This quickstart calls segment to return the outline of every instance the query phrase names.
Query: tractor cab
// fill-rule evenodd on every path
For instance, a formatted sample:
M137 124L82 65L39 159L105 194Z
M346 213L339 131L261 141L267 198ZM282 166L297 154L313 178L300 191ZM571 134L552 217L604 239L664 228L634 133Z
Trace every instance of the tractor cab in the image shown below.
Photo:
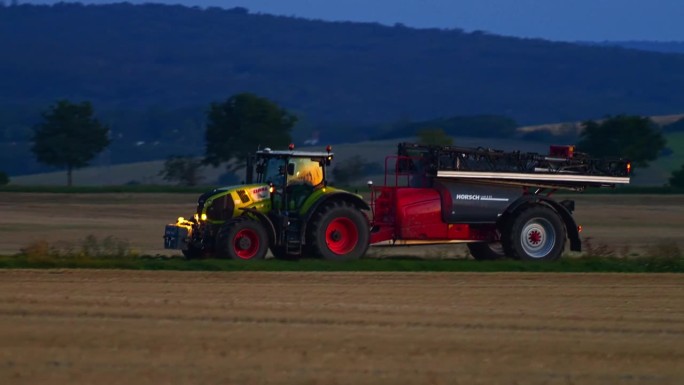
M273 208L282 211L298 211L306 201L314 192L326 186L326 167L330 165L333 155L329 146L326 152L295 151L291 145L289 151L274 151L268 148L256 152L256 183L263 184L268 184L273 196L274 203Z

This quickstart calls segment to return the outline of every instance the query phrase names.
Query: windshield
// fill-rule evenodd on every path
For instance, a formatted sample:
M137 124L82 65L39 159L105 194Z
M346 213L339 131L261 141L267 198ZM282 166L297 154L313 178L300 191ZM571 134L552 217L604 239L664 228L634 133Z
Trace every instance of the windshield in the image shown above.
M285 165L287 160L280 158L268 158L264 163L264 170L259 181L263 183L272 183L277 186L282 185L285 179L284 178L286 172Z
M303 184L315 187L321 185L324 180L324 171L320 160L316 159L293 157L288 159L277 157L264 159L258 168L258 177L257 181L261 183L271 183L277 187L282 187L286 179L284 179L287 174L287 186Z
M297 184L308 184L314 187L322 183L324 178L323 169L319 161L314 159L314 160L307 158L291 158L289 162L294 165L294 171L293 175L288 176L288 185Z

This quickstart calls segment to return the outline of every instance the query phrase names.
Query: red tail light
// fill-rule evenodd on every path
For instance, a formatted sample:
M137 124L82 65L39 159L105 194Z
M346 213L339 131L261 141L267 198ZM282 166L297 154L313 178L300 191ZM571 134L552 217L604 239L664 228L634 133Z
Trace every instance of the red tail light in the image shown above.
M568 158L569 159L573 157L575 149L575 146L570 145L564 146L555 145L551 145L550 147L550 151L549 152L550 156L561 157Z

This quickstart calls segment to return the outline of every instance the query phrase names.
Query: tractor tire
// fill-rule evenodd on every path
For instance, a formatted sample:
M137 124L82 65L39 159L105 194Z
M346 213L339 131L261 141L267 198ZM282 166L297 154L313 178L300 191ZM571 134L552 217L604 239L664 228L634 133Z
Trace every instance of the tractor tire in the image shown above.
M531 205L521 210L512 217L502 238L503 248L510 253L512 258L528 261L555 261L560 257L564 250L567 235L564 223L557 213L549 207L541 205Z
M492 242L488 243L484 242L476 242L474 243L468 243L467 246L472 257L476 260L481 261L485 261L502 259L506 257L501 242Z
M307 241L308 245L307 249L316 256L327 260L338 261L346 261L359 259L368 249L370 238L369 222L363 212L346 202L341 201L328 204L315 213L309 226Z
M217 233L215 247L216 254L220 257L243 261L263 260L268 249L268 236L266 231L261 223L255 220L245 217L239 217L230 220L223 224Z

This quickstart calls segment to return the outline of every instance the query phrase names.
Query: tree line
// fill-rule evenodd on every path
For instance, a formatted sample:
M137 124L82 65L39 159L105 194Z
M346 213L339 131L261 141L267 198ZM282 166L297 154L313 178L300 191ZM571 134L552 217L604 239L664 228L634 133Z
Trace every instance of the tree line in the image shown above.
M247 158L260 146L285 147L292 141L292 130L298 117L269 99L250 93L240 93L221 101L211 103L207 111L204 141L204 156L200 161L196 157L185 155L175 155L168 158L160 174L166 180L185 185L197 185L200 181L199 169L203 166L226 167L227 172L232 173L244 167ZM72 171L88 165L91 160L111 144L109 127L95 116L94 108L90 102L75 103L68 100L59 100L48 108L42 115L42 121L33 127L31 151L39 162L66 170L68 187L73 184ZM647 117L628 115L617 115L598 121L583 121L577 149L596 157L624 158L631 160L635 168L643 168L658 157L666 144L661 128ZM451 144L452 138L443 128L426 126L415 130L413 134L426 144ZM371 169L378 171L362 159L357 157L347 165L340 165L331 173L342 182ZM671 186L684 187L684 164L681 169L672 174L670 181ZM7 183L8 179L5 173L0 173L0 184ZM672 125L679 128L684 119Z

